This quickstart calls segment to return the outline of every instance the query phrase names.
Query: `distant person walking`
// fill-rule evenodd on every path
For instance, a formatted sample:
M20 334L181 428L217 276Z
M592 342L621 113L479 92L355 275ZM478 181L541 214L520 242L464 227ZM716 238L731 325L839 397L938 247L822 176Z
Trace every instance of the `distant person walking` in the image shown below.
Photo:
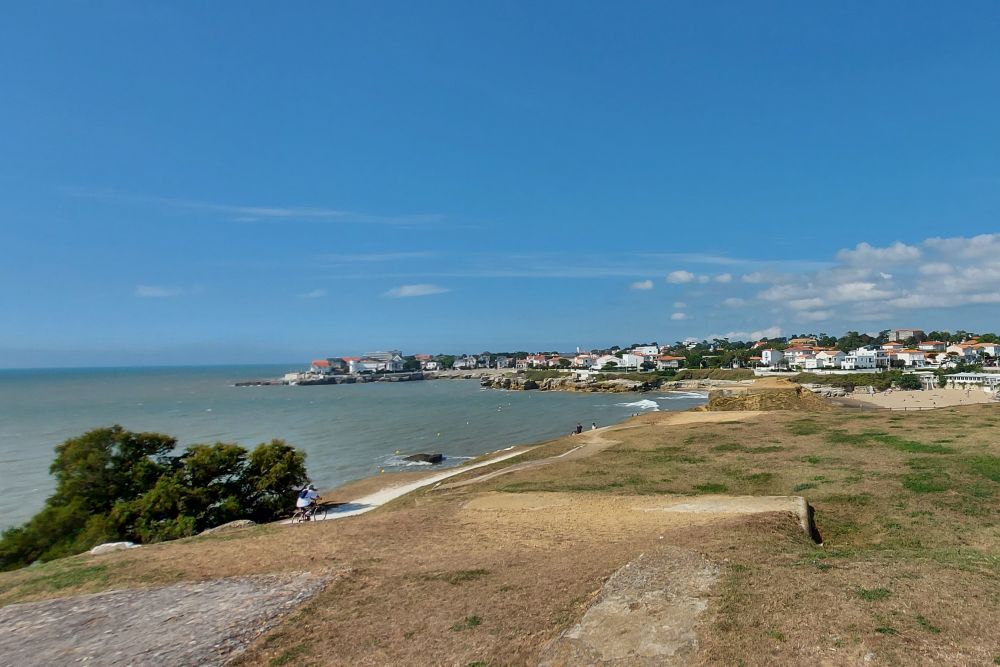
M581 434L583 429L582 424L580 423L578 423L576 427L575 433L577 434Z
M596 430L597 428L596 422L593 422L591 428L591 430Z

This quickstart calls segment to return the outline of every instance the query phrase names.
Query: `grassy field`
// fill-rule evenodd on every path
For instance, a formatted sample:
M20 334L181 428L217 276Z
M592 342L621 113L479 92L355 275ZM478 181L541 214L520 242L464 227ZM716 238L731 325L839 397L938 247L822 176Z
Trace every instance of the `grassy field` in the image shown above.
M565 459L450 491L423 490L357 519L293 528L272 526L211 538L196 538L95 558L81 556L0 576L0 603L69 593L261 572L308 569L333 573L338 579L295 619L267 635L243 661L247 664L527 664L537 660L539 648L581 617L605 578L630 559L666 543L696 550L723 568L706 614L696 663L708 665L889 664L990 664L1000 657L1000 636L994 628L1000 605L1000 406L985 405L911 413L771 412L751 417L721 412L716 422L672 425L663 414L645 415L603 432L617 443L589 458ZM791 518L770 514L699 525L671 526L654 517L622 509L621 499L658 494L804 495L814 507L823 546L812 543ZM541 513L521 513L517 520L489 512L469 513L466 504L486 491L513 499L546 492L570 494L582 510L558 521ZM572 449L574 438L562 438L532 450L527 458L537 460Z

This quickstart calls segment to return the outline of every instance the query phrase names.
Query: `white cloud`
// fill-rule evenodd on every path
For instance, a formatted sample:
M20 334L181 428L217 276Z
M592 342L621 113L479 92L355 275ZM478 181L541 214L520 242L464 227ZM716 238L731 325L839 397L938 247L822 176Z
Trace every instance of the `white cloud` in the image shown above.
M654 286L653 281L649 279L645 280L634 282L630 285L630 289L635 290L639 290L643 291L648 290L652 290Z
M322 298L328 295L327 294L326 289L319 288L298 295L299 298L308 299L313 299Z
M731 298L726 298L723 302L724 305L728 307L740 307L746 304L746 300L742 298L736 297L729 297Z
M804 311L799 314L799 319L810 321L819 321L826 320L833 316L834 312L831 310L818 310L814 311Z
M880 266L886 264L902 263L915 261L921 258L922 254L921 250L914 246L910 246L898 241L887 247L883 248L875 247L865 242L860 243L853 249L841 249L836 256L838 260L847 264L867 266Z
M143 298L164 298L175 297L183 294L185 290L178 288L148 285L137 285L134 292L135 296Z
M683 284L693 282L696 278L695 274L684 270L677 270L669 273L666 278L667 282L677 284Z
M670 320L676 321L680 321L689 319L689 317L686 313L680 312L674 312L671 316Z
M733 277L730 273L723 273L715 276L715 281L717 282L726 284L731 282Z
M696 280L700 283L707 283L711 280L709 276L705 275L698 275Z
M1000 234L983 234L972 237L931 238L924 241L924 246L946 257L959 259L994 258L1000 257Z
M835 254L839 263L813 271L786 272L781 275L757 273L743 275L742 280L751 284L764 283L764 289L757 293L757 298L772 303L776 316L786 311L803 321L818 321L837 318L846 322L897 319L899 310L1000 304L1000 234L986 234L973 237L933 238L909 245L898 242L886 247L876 247L864 242ZM886 264L894 267L890 273L883 269Z
M919 270L921 274L928 275L942 275L954 272L954 267L948 263L942 262L930 262L920 266Z
M404 285L388 290L384 295L393 298L404 298L426 296L445 293L452 290L433 284L413 284L411 285Z
M741 281L750 284L754 284L782 282L782 276L779 274L757 271L741 275Z
M686 303L681 301L677 301L673 303L673 307L676 309L683 309L687 307Z
M782 331L780 327L775 325L761 330L751 331L731 331L723 335L714 334L708 337L708 341L716 338L734 341L740 340L747 341L754 341L766 338L776 338L781 337Z

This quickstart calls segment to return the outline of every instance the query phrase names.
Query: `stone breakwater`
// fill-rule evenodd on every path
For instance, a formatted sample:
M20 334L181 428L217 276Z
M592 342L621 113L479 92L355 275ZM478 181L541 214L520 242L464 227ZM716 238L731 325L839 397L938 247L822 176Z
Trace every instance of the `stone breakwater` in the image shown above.
M495 389L584 392L629 393L650 391L661 386L654 378L647 382L623 379L599 380L577 380L569 376L565 377L545 378L537 381L519 376L483 377L479 382L482 387Z

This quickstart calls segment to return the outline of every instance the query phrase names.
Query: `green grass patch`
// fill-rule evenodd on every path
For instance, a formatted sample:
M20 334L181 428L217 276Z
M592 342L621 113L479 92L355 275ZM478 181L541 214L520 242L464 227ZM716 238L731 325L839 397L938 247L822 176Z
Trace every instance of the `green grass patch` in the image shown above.
M823 428L822 426L811 420L799 420L786 425L787 429L794 435L803 436L814 435L821 432Z
M802 483L795 485L792 489L793 492L798 492L806 490L811 489L817 488L817 484L809 482L805 482L807 483Z
M878 601L886 599L891 595L891 590L884 588L872 588L874 589L859 588L857 592L858 596L867 601Z
M826 502L856 506L866 506L870 504L872 500L872 496L866 493L860 494L849 494L840 493L829 495L822 499L825 503Z
M995 482L1000 483L1000 457L991 455L982 455L965 458L967 465L971 471Z
M452 631L457 632L477 627L482 624L482 619L476 615L468 616L462 621L453 625L449 629Z
M106 585L109 580L109 566L104 564L88 565L86 561L74 560L57 560L50 563L34 567L37 576L13 586L0 588L0 592L16 588L18 597L31 596L41 593L53 592L93 584L100 586Z
M924 443L879 431L867 430L860 433L850 433L842 430L830 431L826 436L826 440L832 444L845 445L860 447L869 447L876 443L887 445L901 452L916 453L949 454L954 453L954 449L939 442L931 443Z
M291 662L296 660L306 653L307 649L306 645L300 644L287 649L277 656L271 659L268 663L270 667L280 667L291 663Z
M459 570L447 572L433 573L420 575L420 578L426 581L444 581L453 585L460 585L464 583L477 580L490 574L490 571L486 569L471 569L469 570Z
M927 619L921 615L917 615L916 618L917 623L924 629L933 634L938 634L942 631L940 628L934 625Z
M704 484L697 485L693 488L698 492L708 494L713 493L724 493L729 489L725 484L717 483L706 483Z
M876 633L887 635L895 635L899 632L894 628L890 626L882 626L874 628Z
M735 443L727 443L715 446L711 450L718 452L737 452L755 454L776 452L784 449L781 445L773 445L757 447L750 447Z

